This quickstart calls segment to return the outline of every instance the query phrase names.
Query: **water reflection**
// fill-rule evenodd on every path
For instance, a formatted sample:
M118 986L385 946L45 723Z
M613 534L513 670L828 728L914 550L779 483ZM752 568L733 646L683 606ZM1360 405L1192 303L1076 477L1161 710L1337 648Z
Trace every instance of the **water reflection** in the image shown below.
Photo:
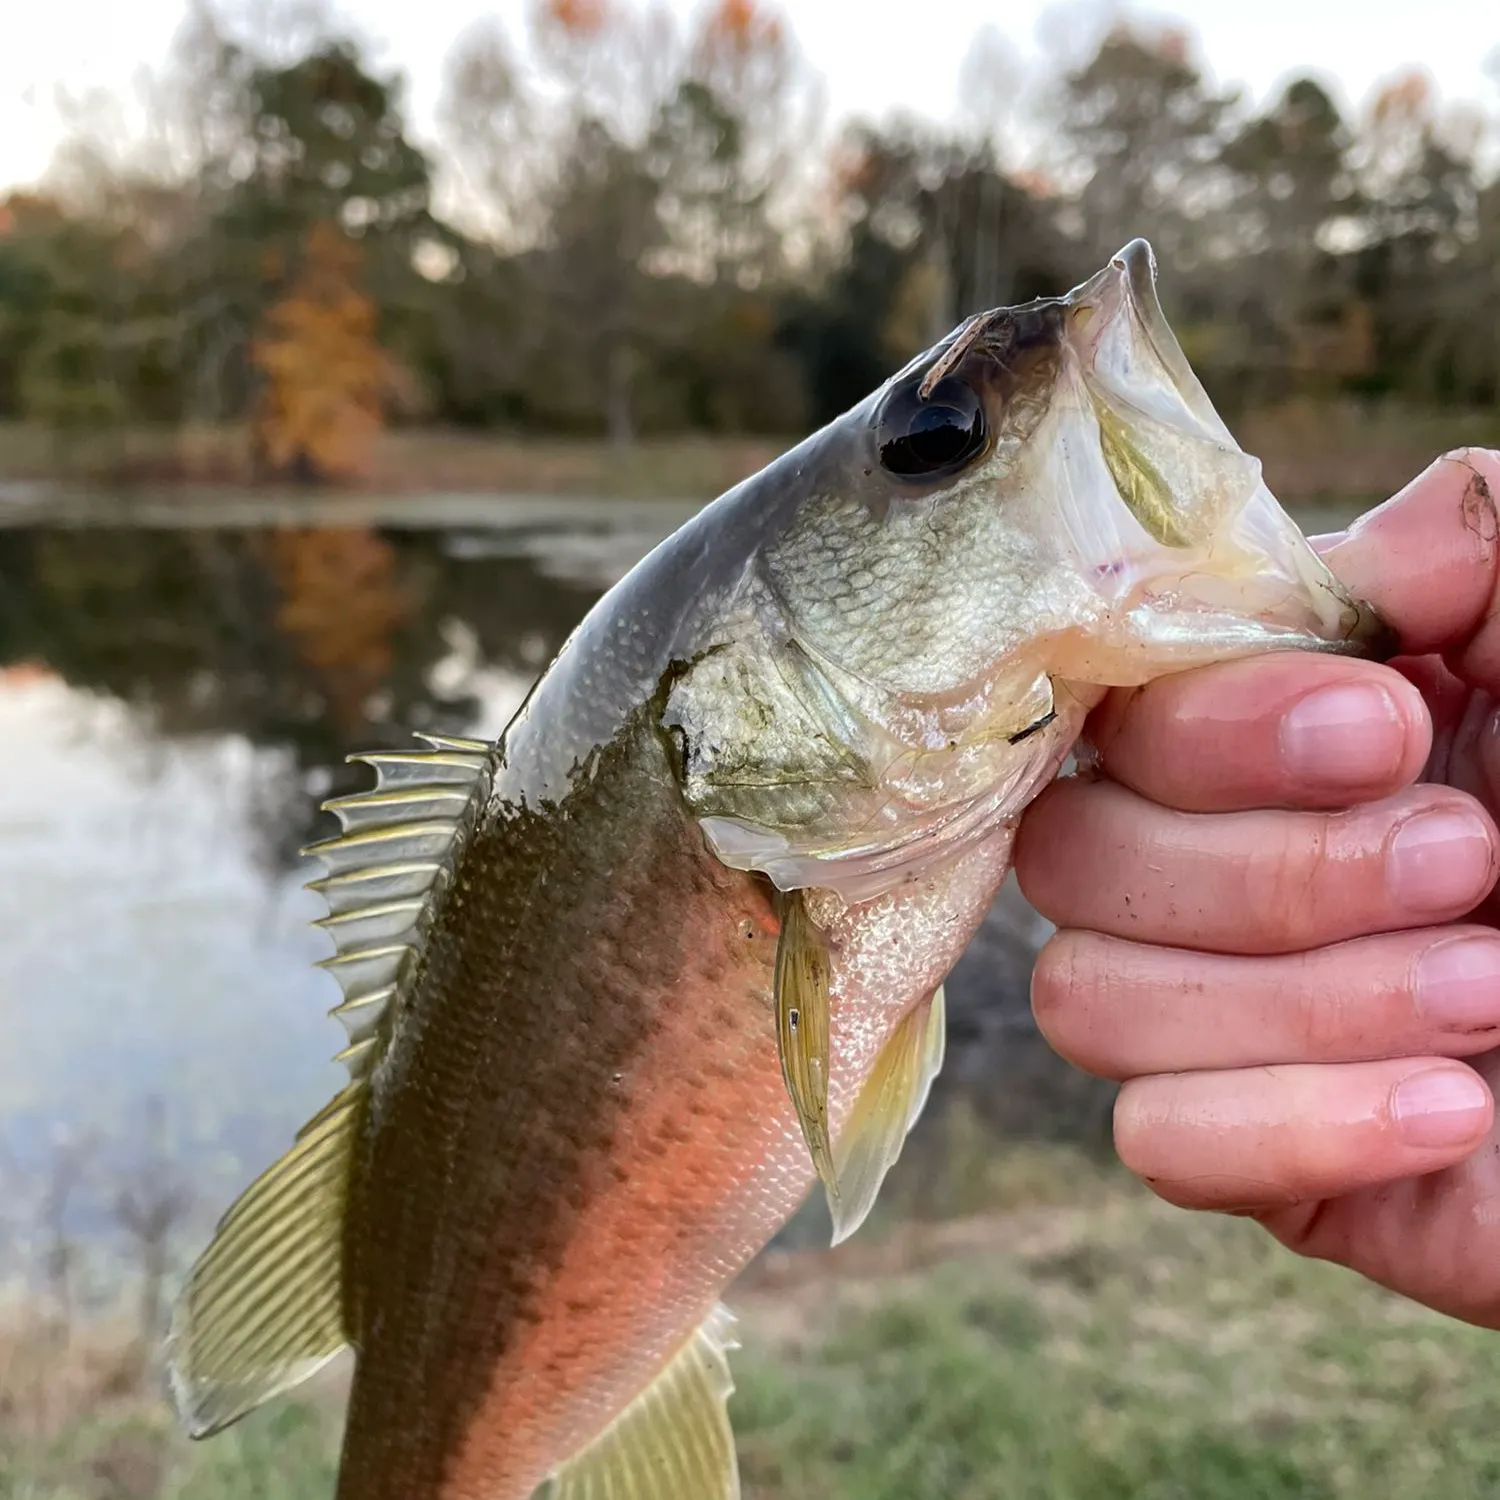
M661 514L514 526L503 533L472 526L223 526L197 512L188 524L14 526L0 531L0 998L8 1043L0 1052L0 1108L6 1172L43 1193L50 1161L86 1141L97 1192L82 1184L69 1210L76 1232L101 1229L146 1099L163 1100L175 1163L215 1211L251 1171L284 1150L289 1133L336 1085L336 985L312 965L328 944L308 923L323 912L295 851L322 832L318 802L368 780L350 752L409 741L412 730L497 735L542 667L597 596L680 519ZM15 1209L9 1239L24 1240L26 1210Z
M330 1085L327 977L310 967L324 946L306 923L320 912L294 873L267 871L251 832L270 817L268 790L293 781L289 755L230 733L179 740L145 733L137 713L51 678L29 674L0 688L0 933L0 984L8 1043L0 1052L0 1106L10 1162L28 1182L42 1179L60 1132L93 1142L92 1163L102 1181L119 1178L112 1148L135 1149L125 1137L148 1097L166 1102L174 1157L206 1189L222 1174L238 1179L245 1164L283 1148L287 1124ZM100 1195L83 1193L74 1208L81 1228L103 1210Z
M503 537L470 530L276 527L271 529L17 528L0 533L0 664L38 662L74 686L106 694L136 708L143 725L163 740L227 733L289 752L300 776L268 778L255 820L268 855L285 865L314 831L318 799L359 785L360 770L343 764L350 751L409 741L412 730L496 732L527 685L592 601L667 529L573 525L565 529L521 528Z
M217 1212L250 1173L282 1152L294 1127L322 1102L341 1076L328 1059L343 1037L324 1012L339 999L335 982L312 966L328 944L307 922L323 913L295 851L322 832L321 799L366 785L368 770L345 763L350 752L409 741L412 730L498 735L539 671L600 593L685 516L662 507L562 508L552 521L532 512L481 525L482 512L421 502L408 516L384 508L379 527L348 513L297 526L266 502L244 514L138 506L129 526L69 513L65 524L0 526L0 993L8 1045L0 1051L0 1110L7 1164L24 1180L42 1179L59 1130L90 1143L101 1183L118 1180L144 1100L163 1100L174 1162L193 1181L203 1213ZM1004 902L950 982L951 1048L942 1090L964 1090L996 1123L1030 1132L1094 1130L1099 1096L1051 1060L1030 1026L1025 984L1037 933L1018 902ZM79 1230L101 1226L106 1198L81 1191L74 1212Z

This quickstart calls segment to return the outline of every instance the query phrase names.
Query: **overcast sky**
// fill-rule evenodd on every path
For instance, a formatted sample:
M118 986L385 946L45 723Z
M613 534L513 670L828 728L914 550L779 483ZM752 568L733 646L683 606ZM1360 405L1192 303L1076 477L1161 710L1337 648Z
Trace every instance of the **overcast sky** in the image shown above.
M1201 38L1201 54L1219 83L1245 85L1256 98L1269 94L1291 69L1313 68L1349 103L1359 103L1377 82L1407 64L1420 64L1432 74L1445 98L1500 103L1500 91L1484 68L1500 47L1500 0L1182 0L1135 10L1153 17L1178 16ZM1035 55L1089 7L1090 0L893 0L799 0L783 5L811 62L826 77L829 109L835 116L901 108L944 118L955 108L959 66L977 29L993 25L1020 56ZM129 94L134 76L163 59L186 10L184 0L7 0L0 54L0 187L30 181L44 170L60 133L54 102L59 84L76 94L95 87ZM408 73L411 111L418 135L427 135L441 82L444 55L460 30L487 12L499 15L516 32L527 0L343 0L335 9L377 46L377 61ZM692 10L691 0L672 0L675 9Z

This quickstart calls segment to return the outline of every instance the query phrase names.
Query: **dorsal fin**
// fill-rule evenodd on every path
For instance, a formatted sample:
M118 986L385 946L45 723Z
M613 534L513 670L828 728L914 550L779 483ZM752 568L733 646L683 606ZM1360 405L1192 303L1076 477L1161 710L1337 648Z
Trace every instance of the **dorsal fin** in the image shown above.
M533 1500L738 1500L740 1493L737 1460L726 1404L734 1388L726 1353L736 1346L731 1334L733 1315L719 1306L660 1372L590 1444L563 1464L534 1494Z
M327 874L308 884L328 900L330 914L318 923L334 940L335 954L321 963L340 983L345 999L332 1013L346 1026L350 1044L339 1056L357 1081L377 1062L390 1031L386 1023L420 943L434 896L448 876L452 844L474 801L491 746L482 741L423 735L431 749L366 753L349 758L373 766L377 780L373 790L328 801L323 806L339 818L343 833L303 851L323 861Z
M180 1415L194 1436L206 1436L308 1377L349 1342L342 1274L344 1221L355 1151L367 1115L369 1077L387 1047L435 900L451 873L453 855L488 786L491 747L484 742L423 735L430 749L353 755L376 769L374 789L323 804L339 818L344 833L304 850L322 861L327 873L309 885L325 894L331 913L320 923L333 939L336 953L322 963L341 984L344 1000L333 1012L347 1029L349 1045L338 1054L352 1081L302 1129L293 1148L249 1187L220 1221L213 1242L196 1262L174 1312L168 1347L169 1380Z

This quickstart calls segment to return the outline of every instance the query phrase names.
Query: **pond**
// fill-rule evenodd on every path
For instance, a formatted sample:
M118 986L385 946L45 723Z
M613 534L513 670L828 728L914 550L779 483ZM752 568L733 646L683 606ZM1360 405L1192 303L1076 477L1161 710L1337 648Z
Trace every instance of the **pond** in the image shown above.
M497 736L537 675L596 597L691 512L682 505L460 497L312 502L305 497L0 495L0 999L7 1043L0 1051L0 1112L13 1244L25 1245L69 1170L67 1218L79 1235L108 1230L117 1184L152 1165L189 1185L201 1216L213 1217L339 1083L336 984L313 965L331 946L309 922L324 913L297 850L326 831L320 800L368 784L368 769L345 763L350 752L408 742L413 730ZM949 990L953 1021L950 1087L973 1087L1034 1129L1026 1088L1050 1072L1029 1024L1024 980L1039 930L1019 899L1009 898ZM1013 1064L1003 1088L993 1074L997 1053Z

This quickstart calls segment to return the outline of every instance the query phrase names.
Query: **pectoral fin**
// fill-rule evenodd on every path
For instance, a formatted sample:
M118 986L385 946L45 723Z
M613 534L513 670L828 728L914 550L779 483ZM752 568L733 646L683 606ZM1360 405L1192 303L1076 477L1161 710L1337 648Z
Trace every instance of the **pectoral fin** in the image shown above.
M778 1046L783 1078L815 1167L832 1202L839 1194L830 1140L828 1108L831 963L825 938L808 915L802 891L791 891L782 899L782 925L775 966L775 1004Z
M905 1138L923 1110L933 1081L942 1066L945 1047L945 999L941 986L909 1012L884 1045L840 1134L833 1154L839 1193L829 1196L834 1245L854 1234L873 1206L887 1172L899 1157Z
M726 1309L718 1308L694 1334L661 1373L595 1440L567 1462L535 1493L534 1500L738 1500L740 1490L733 1436L726 1403L734 1388L726 1353L735 1346L729 1331L733 1321Z

